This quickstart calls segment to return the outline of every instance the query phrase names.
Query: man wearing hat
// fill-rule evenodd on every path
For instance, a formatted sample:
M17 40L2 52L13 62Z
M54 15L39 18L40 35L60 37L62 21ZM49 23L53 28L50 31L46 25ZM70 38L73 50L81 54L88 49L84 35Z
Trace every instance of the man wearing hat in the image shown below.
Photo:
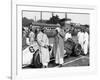
M40 31L37 35L37 41L40 47L40 51L41 61L43 65L43 69L44 68L48 67L49 57L50 59L49 54L48 46L49 44L49 40L47 36L44 32L44 29L42 27Z
M57 35L55 39L56 44L55 45L55 63L58 64L59 64L60 68L64 62L63 57L64 59L64 30L59 27L56 28L57 34Z

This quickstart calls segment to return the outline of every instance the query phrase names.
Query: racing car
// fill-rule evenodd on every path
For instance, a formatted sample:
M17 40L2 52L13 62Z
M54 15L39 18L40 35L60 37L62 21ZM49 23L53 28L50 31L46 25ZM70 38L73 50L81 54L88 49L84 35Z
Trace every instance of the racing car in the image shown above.
M36 68L41 68L42 66L40 54L40 50L38 45L36 41L34 44L29 46L25 49L23 51L23 67L27 66L28 65L34 66ZM63 55L70 57L70 55L79 56L82 52L82 50L80 44L77 43L77 45L70 37L66 42L65 40L64 50L65 54ZM50 53L50 61L53 60L55 60L55 55L54 57L55 54L53 52L53 46L51 43L48 47L48 49Z
M22 53L23 55L23 62L22 60L23 63L22 67L24 67L30 65L35 67L36 68L41 68L42 66L40 54L40 49L38 43L35 41L33 45L30 45L25 48L25 50L24 48ZM65 54L63 55L70 57L72 55L77 56L81 55L82 51L82 49L79 43L76 43L72 38L68 38L67 41L64 41L64 50ZM53 44L50 44L48 47L48 49L50 53L49 52L50 56L50 61L55 60L55 54L53 52ZM56 33L55 34L54 30L50 30L54 32L51 32L49 30L47 31L46 32L47 36L49 37L53 37ZM44 24L43 24L42 25L43 26L48 26ZM55 25L47 25L49 26L53 26ZM39 25L37 26L41 26L41 25L37 24ZM50 34L52 33L52 35Z

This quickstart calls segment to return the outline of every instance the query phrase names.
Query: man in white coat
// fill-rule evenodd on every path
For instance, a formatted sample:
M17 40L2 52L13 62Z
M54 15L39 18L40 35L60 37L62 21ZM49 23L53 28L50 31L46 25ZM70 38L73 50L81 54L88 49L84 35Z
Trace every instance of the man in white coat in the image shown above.
M85 56L88 52L88 47L89 37L87 32L85 30L84 33L84 38L83 49Z
M48 46L49 44L49 40L46 34L45 34L43 29L40 29L42 30L38 33L37 37L37 41L40 47L40 54L41 60L43 67L44 68L48 67L49 57L50 59L49 54Z
M55 38L55 47L54 45L55 49L55 52L54 50L55 54L55 62L58 66L59 63L59 67L62 67L62 65L64 62L64 36L65 38L64 30L62 28L58 27L56 28L57 34Z
M77 35L79 44L81 45L83 51L83 49L84 38L84 34L82 28L78 33Z

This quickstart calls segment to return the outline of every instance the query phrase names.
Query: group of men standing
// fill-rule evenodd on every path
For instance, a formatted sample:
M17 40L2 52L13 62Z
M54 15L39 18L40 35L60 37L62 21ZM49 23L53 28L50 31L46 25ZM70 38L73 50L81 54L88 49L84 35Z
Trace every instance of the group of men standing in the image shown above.
M78 32L77 37L78 35L78 41L81 46L81 47L83 51L83 53L85 56L88 52L89 46L89 36L87 31L85 30L87 29L82 29Z
M39 51L40 54L40 60L43 66L43 68L49 67L48 66L48 64L50 60L50 53L48 47L50 45L49 43L49 39L47 35L45 33L45 29L43 28L40 29L35 31L35 32L31 30L30 31L29 36L29 40L26 41L28 45L31 45L35 43L33 42L37 42L37 43L39 46L40 51L39 49L40 53ZM60 66L61 67L64 62L64 40L65 42L68 38L72 38L72 36L70 30L69 30L65 32L64 31L61 27L58 27L54 30L56 31L56 35L54 36L53 51L54 55L55 53L54 57L55 55L55 64ZM77 35L79 44L80 44L84 52L84 54L87 54L88 52L88 33L86 31L82 30L80 30Z
M49 67L48 66L49 61L50 63L50 53L48 47L50 44L49 43L49 39L47 35L45 33L45 29L43 28L41 28L39 29L35 31L34 32L31 28L30 31L30 32L27 39L26 38L26 42L28 45L32 45L36 43L40 46L39 47L40 60L43 66L43 68ZM53 51L55 55L55 62L58 66L59 63L60 67L62 65L64 61L63 62L64 52L64 39L65 33L64 35L64 30L60 28L57 28L55 29L56 33L56 37L55 35L54 39L55 37L53 47Z

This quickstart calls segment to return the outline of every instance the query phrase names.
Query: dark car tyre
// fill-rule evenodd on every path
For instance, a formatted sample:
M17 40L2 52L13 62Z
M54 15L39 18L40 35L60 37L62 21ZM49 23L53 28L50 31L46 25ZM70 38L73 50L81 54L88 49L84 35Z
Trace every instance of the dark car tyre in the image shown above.
M40 61L40 57L39 50L38 50L33 54L32 65L34 65L34 67L39 68L43 67L42 66L41 62Z
M75 44L71 38L68 38L66 42L65 40L64 47L64 48L66 51L67 56L68 56L69 58L72 53L73 48Z
M76 44L74 48L73 53L76 57L77 56L81 55L82 51L81 45L80 44Z

